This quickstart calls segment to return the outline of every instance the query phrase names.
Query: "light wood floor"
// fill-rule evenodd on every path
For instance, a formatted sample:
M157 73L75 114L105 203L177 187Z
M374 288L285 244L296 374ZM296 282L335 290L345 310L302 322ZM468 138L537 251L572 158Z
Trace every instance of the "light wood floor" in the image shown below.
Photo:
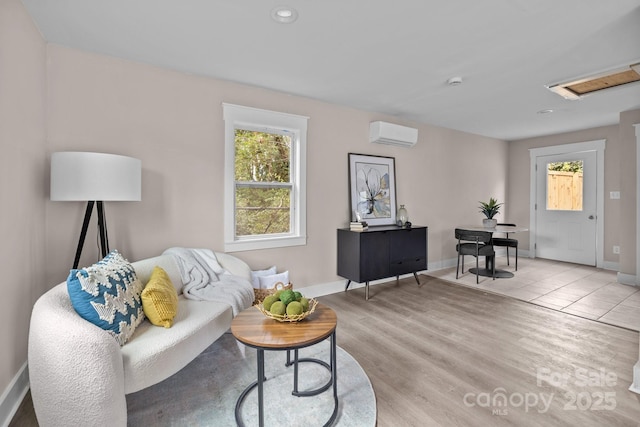
M420 276L422 285L418 287L413 278L372 286L370 301L364 300L364 287L321 297L320 301L332 307L338 314L338 344L352 355L368 374L376 394L379 427L434 426L640 426L640 396L628 391L632 378L632 367L638 359L638 332L601 323L503 296L449 283L433 277ZM37 426L29 394L9 426ZM500 395L509 399L504 406L498 406Z
M434 277L420 276L422 285L418 286L413 278L372 286L370 301L364 301L364 287L321 297L320 301L332 307L338 314L338 344L353 356L368 374L376 393L379 426L640 426L640 396L628 391L632 378L632 367L638 359L638 332L596 322L507 297L448 283ZM506 396L508 402L500 407L499 396Z

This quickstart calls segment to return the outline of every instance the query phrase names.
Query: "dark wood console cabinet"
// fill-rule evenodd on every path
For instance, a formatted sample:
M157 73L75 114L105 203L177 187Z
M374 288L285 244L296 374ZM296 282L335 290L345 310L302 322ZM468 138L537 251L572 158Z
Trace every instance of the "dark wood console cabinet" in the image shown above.
M338 229L338 244L337 275L348 279L345 288L345 292L352 280L359 283L365 282L365 297L369 299L369 281L405 274L413 273L415 278L419 282L416 272L427 269L427 227L421 226L414 226L410 228L403 228L396 226L377 226L361 232L344 229Z

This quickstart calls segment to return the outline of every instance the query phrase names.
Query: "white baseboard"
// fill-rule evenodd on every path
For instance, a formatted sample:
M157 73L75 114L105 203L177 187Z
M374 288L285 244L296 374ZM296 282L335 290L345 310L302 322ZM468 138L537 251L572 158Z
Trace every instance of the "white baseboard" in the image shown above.
M432 272L448 268L455 267L457 263L456 257L451 259L443 260L439 261L429 262L428 267L428 271Z
M304 296L310 298L314 298L335 293L343 291L346 284L346 280L342 280L340 281L330 282L317 284L310 286L304 287L302 292ZM364 285L353 283L349 286L357 287L364 286Z
M340 292L345 290L347 279L343 279L343 280L312 285L302 288L305 291L302 291L305 297L313 298ZM394 279L394 277L390 277L388 278L368 282L372 286L387 282ZM349 286L349 290L358 288L365 287L365 283L360 283L352 281ZM401 275L400 278L405 278L409 277L413 278L413 274L407 274L405 275ZM415 274L420 274L423 272L418 272Z
M629 390L635 393L640 394L640 360L634 365L633 370L633 382L629 388Z
M451 259L443 260L441 261L429 262L429 271L433 272L444 269L454 267L457 265L457 261L456 257ZM519 250L518 254L519 258L529 258L529 250ZM499 256L506 256L506 248L501 248L496 250L496 254ZM510 257L514 257L516 255L510 251ZM473 257L469 255L468 259L473 259ZM469 262L467 259L467 265Z
M19 371L13 379L0 398L0 422L3 427L7 427L16 413L26 394L29 389L29 378L26 360L25 362Z
M629 285L638 286L638 280L636 276L634 275L626 274L618 272L617 275L617 282L622 284Z

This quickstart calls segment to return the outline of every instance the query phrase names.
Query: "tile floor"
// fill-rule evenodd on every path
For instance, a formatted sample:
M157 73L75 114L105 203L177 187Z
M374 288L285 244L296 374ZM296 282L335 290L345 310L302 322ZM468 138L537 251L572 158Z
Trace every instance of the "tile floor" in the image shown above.
M492 280L491 277L480 277L480 283L476 284L476 276L468 272L468 267L475 267L475 258L466 256L465 262L469 259L474 260L465 264L465 273L456 280L456 267L429 272L430 276L436 277L456 283L508 296L567 313L640 332L640 287L619 284L616 280L616 272L587 266L541 259L518 258L518 271L514 271L513 256L508 267L506 257L497 256L496 268L514 272L514 278ZM482 265L485 259L481 258Z

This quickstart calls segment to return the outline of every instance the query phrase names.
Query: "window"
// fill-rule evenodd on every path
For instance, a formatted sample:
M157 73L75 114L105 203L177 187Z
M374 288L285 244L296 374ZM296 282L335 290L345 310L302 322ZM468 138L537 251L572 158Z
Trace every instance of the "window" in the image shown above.
M583 160L572 160L574 161L552 162L547 164L547 210L558 210L583 211Z
M306 133L308 118L300 116L228 104L223 104L225 127L225 252L302 245L306 244Z

